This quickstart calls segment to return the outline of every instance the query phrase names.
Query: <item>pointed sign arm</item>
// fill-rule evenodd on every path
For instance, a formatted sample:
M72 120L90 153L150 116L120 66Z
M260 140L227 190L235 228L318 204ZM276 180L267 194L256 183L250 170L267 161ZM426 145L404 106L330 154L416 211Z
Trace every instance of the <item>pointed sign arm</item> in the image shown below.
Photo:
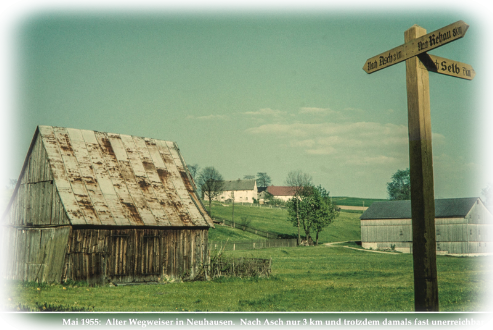
M448 43L464 37L465 34L469 26L461 20L420 37L412 40L402 45L380 54L368 59L362 69L369 74L406 60L412 57L439 47Z
M475 72L471 65L464 63L436 56L427 53L423 53L418 55L418 57L427 70L433 72L451 76L464 79L471 80L475 77Z

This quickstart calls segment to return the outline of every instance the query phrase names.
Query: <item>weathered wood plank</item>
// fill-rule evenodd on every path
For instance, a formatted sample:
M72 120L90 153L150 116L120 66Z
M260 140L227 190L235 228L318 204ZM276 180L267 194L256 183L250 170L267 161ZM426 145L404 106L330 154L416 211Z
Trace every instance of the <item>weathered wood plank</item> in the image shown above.
M369 74L379 70L409 59L415 57L420 54L444 45L448 43L462 38L465 34L469 26L464 21L458 21L428 34L420 36L414 39L407 40L404 44L385 52L375 56L367 60L363 68Z
M415 304L415 311L438 311L439 307L438 300L438 292L436 258L435 209L432 151L432 138L430 114L429 79L428 71L415 56L406 60L406 82L407 86L410 166L411 188L411 202L413 237L413 252ZM416 25L405 31L405 42L410 43L426 34L426 30Z

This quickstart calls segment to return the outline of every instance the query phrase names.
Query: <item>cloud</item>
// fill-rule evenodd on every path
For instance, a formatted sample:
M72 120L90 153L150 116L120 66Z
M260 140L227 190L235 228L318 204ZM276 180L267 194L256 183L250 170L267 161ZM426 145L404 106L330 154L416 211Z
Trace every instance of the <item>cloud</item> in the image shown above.
M264 108L257 111L254 111L244 112L245 115L254 116L272 116L276 117L285 115L286 113L285 111L277 110L269 108Z
M228 116L224 115L218 115L210 114L212 115L200 116L189 115L185 118L189 119L196 120L223 120L228 118Z
M325 115L333 113L338 113L328 108L309 107L302 107L299 111L300 114L304 114L321 115Z
M267 135L274 139L278 139L291 148L301 149L305 154L316 156L330 155L335 159L345 164L373 165L378 164L386 165L399 163L407 159L408 147L408 140L407 127L403 125L387 124L372 122L355 122L351 123L328 123L310 124L304 123L278 124L268 124L248 129L247 133L255 135ZM444 139L440 134L437 140Z

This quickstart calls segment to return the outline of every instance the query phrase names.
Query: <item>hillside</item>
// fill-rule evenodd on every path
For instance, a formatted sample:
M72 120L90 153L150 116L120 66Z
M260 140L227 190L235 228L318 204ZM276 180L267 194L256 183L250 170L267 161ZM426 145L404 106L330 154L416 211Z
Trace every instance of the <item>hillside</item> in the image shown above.
M243 205L235 204L234 209L234 216L235 222L240 223L245 216L250 221L250 226L262 230L297 237L297 228L287 221L288 213L286 209L261 207L257 207L250 205ZM346 212L342 211L339 216L333 223L320 233L319 239L319 243L355 240L360 240L360 212ZM247 233L237 229L230 228L228 232L223 229L221 225L216 225L216 229L209 230L209 240L223 240L226 233L233 235L229 240L237 240L233 237L238 237L238 232L246 234ZM213 203L212 212L212 217L218 219L223 219L232 220L232 205L224 206L220 203ZM301 235L304 235L303 230L301 230ZM245 237L239 239L242 240L247 238ZM311 235L314 239L316 235Z
M380 201L389 201L386 199L379 199L363 198L349 197L340 196L336 197L332 197L332 201L337 205L352 206L358 206L369 207L373 202Z

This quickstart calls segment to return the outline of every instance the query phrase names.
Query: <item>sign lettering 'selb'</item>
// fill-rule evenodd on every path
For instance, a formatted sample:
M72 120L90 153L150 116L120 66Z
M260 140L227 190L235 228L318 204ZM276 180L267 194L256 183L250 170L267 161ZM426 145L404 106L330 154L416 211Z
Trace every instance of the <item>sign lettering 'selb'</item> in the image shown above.
M471 80L475 77L475 72L471 65L464 63L436 56L427 53L423 53L418 55L420 60L428 71L429 71L464 79Z
M436 48L461 38L464 36L469 26L461 20L420 37L402 45L368 59L364 65L363 70L370 74L374 72L385 68L420 54Z

